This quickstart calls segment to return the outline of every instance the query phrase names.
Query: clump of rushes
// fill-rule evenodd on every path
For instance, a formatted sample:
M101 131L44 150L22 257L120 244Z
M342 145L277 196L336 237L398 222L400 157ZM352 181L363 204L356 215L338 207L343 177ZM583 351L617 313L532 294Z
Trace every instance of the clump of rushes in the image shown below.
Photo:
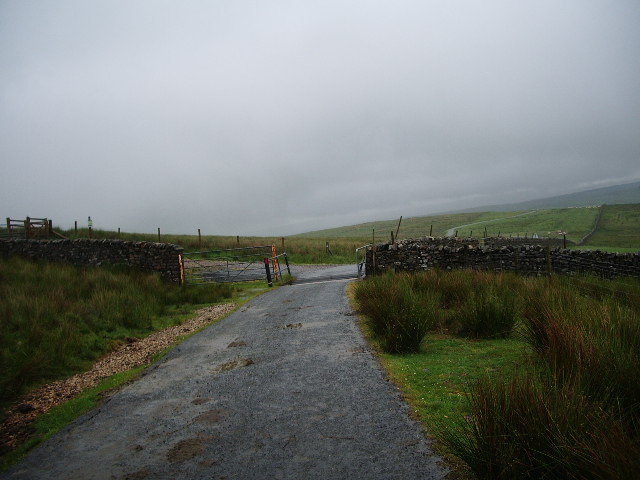
M629 297L640 293L638 280L627 279L608 281L590 277L523 280L520 285L522 334L535 352L532 363L521 372L506 379L484 379L473 385L470 391L471 418L444 434L445 441L458 456L466 461L480 478L639 478L640 470L640 379L637 374L640 363L640 316ZM628 293L621 302L620 289Z
M439 295L434 289L418 292L414 287L411 276L407 274L388 274L382 276L374 277L359 285L355 294L360 310L367 316L372 334L386 353L406 353L419 351L420 347L428 332L439 323Z
M414 274L403 273L399 274L390 273L370 278L358 285L355 295L361 310L367 317L371 330L385 351L389 353L400 353L417 352L426 335L431 331L447 332L465 337L480 338L506 338L510 336L518 317L519 303L517 293L510 285L517 277L509 275L493 275L485 272L463 271L444 272L435 270Z
M599 404L581 393L574 383L557 384L545 373L523 373L515 375L506 381L489 378L478 381L471 390L470 399L473 415L470 419L460 420L458 427L444 432L443 441L467 463L479 478L496 479L531 478L570 479L607 479L635 478L640 470L640 446L636 438L628 432L619 417L610 413Z
M158 318L177 305L214 303L232 295L231 287L224 285L184 288L162 282L158 276L117 268L84 268L12 258L0 261L0 367L0 404L6 404L31 387L80 371L111 348L116 343L128 337L143 336L160 327Z
M508 338L511 334L518 316L518 298L515 292L509 288L504 288L488 285L482 285L481 287L473 290L462 303L451 319L459 324L458 335L476 338Z

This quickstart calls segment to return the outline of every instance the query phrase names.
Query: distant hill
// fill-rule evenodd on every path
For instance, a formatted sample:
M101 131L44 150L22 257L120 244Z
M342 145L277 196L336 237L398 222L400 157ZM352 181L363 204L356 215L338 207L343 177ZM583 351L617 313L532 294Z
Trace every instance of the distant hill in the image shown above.
M582 191L569 194L509 204L493 205L488 205L470 208L448 213L475 212L499 211L506 212L524 210L578 207L601 205L605 204L609 205L622 204L636 204L640 203L640 182L625 184Z
M595 189L542 199L503 205L492 205L454 212L425 216L404 218L399 228L399 238L416 238L428 235L441 236L457 231L461 236L486 234L490 235L517 236L535 233L545 234L560 231L567 232L567 239L577 243L589 233L595 233L586 245L610 247L639 248L640 244L640 182ZM293 236L320 239L352 238L364 243L370 243L374 235L377 242L389 239L391 232L397 231L399 219L391 219L304 233ZM606 204L607 208L571 208L576 207L592 207ZM601 210L603 218L597 222Z

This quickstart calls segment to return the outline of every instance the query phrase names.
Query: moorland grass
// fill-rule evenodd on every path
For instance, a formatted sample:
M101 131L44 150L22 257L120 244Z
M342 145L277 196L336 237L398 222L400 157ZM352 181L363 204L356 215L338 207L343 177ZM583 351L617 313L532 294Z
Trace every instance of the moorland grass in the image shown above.
M385 343L373 329L367 302L372 302L377 294L372 286L365 288L366 295L357 294L363 284L380 282L380 287L411 282L416 296L420 290L430 299L439 293L441 311L437 327L431 330L415 353L402 355L382 353L383 362L391 371L391 376L399 382L429 432L437 436L442 450L459 458L480 478L637 478L640 472L640 379L636 373L640 365L640 281L636 279L605 280L592 277L529 278L483 272L456 271L452 272L429 272L413 276L389 274L384 280L370 279L354 287L354 297L360 311L366 314L364 324L377 346L384 348ZM473 315L466 302L477 305L494 304L492 313L479 313L495 327L500 326L502 316L516 318L508 338L485 340L473 330L460 327ZM378 313L392 312L405 301L382 295L379 299L386 304ZM507 292L505 299L496 299L496 292ZM474 357L473 351L486 352Z
M0 406L10 403L27 390L39 384L67 376L87 368L92 362L128 337L145 336L158 329L180 323L184 313L194 310L197 305L215 303L233 295L230 285L210 285L194 288L183 288L163 282L158 276L119 268L87 268L10 258L0 261L0 383Z
M417 275L406 273L389 273L367 279L356 288L355 295L359 310L366 315L373 335L386 353L403 353L418 352L430 331L449 332L463 337L482 338L505 338L510 336L518 317L516 292L504 284L515 275L507 274L493 275L485 272L467 271L456 271L449 273L433 270Z

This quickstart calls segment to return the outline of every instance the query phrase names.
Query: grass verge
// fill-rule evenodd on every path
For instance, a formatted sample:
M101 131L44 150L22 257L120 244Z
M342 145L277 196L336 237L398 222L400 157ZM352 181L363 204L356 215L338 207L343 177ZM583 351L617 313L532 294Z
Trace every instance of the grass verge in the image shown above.
M427 431L435 439L439 451L448 458L461 478L610 478L637 478L640 473L640 380L634 372L640 365L640 284L637 279L604 280L591 277L528 278L468 271L447 273L431 272L413 276L397 275L354 284L352 295L356 308L367 313L362 322L364 332L371 339L391 377L400 387ZM417 351L402 355L383 351L387 344L376 331L374 316L411 310L402 291L408 285L432 299L434 289L440 296L441 324L426 335ZM504 323L494 319L511 315L515 318L511 334L494 338L468 338L473 333L464 328L451 328L475 315L496 326ZM505 309L488 308L488 314L466 306L467 301L483 291L494 292L490 295L480 294L482 306L488 299ZM385 305L372 308L364 305L375 298ZM392 293L376 292L375 285Z
M116 269L90 269L12 259L0 261L0 329L2 399L3 421L8 407L18 402L22 395L46 383L84 371L99 357L134 338L142 338L170 327L180 325L194 317L195 310L217 303L233 303L241 305L258 295L270 290L264 281L238 284L210 285L183 288L162 283L157 276ZM0 465L3 470L16 463L27 452L78 416L95 407L106 391L112 390L136 377L147 364L120 372L38 417L33 425L27 427L33 429L33 435L17 449L12 448L23 438L24 425L11 423L11 430L4 429ZM186 334L176 337L173 345L211 324L213 320ZM154 360L167 351L170 347L156 354Z

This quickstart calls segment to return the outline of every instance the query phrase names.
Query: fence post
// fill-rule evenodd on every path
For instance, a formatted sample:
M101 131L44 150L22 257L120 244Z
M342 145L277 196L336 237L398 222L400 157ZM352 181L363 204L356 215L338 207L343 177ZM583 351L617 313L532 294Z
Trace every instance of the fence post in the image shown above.
M430 233L429 235L431 238L433 230L433 226L431 223L430 228Z
M267 280L269 288L270 287L272 287L272 283L271 274L269 266L269 259L265 257L264 260L265 267Z
M25 238L28 239L30 238L30 217L27 216L24 222L25 234Z
M161 231L159 226L158 228L158 243L162 242L161 241Z
M118 228L118 239L122 238L121 237L121 230L119 226Z
M400 227L402 220L403 217L401 215L399 221L396 231L396 235L395 233L396 239L397 239L399 232Z
M201 231L198 227L198 232L199 246L200 251L202 247L201 238Z
M77 233L78 228L77 224L77 220L75 220L74 223L74 229L76 235Z
M289 263L288 259L288 255L285 253L284 252L284 256L287 269L289 276L291 275Z

